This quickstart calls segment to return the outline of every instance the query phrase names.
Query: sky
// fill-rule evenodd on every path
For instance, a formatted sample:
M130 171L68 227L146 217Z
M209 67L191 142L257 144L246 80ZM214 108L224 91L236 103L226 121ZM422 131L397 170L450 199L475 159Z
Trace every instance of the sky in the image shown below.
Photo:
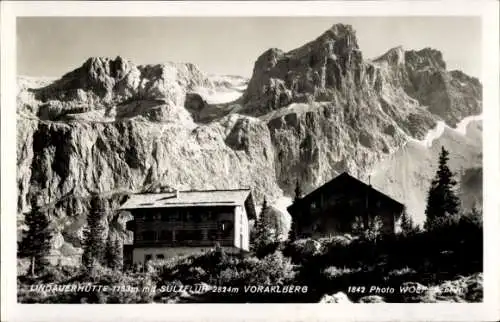
M365 59L377 57L391 48L402 45L405 49L419 49L430 47L440 50L449 70L458 69L472 76L481 78L481 22L479 18L467 17L23 17L17 19L17 75L58 77L82 65L89 57L100 56L113 58L119 55L137 64L153 64L171 61L195 63L205 73L251 76L255 59L266 50L273 47L287 51L298 47L316 38L335 23L351 24L356 31L359 46Z

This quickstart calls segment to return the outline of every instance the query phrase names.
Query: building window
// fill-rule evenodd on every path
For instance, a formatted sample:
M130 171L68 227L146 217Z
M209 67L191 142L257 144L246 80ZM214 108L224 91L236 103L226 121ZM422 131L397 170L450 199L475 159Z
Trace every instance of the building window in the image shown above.
M170 215L167 213L162 213L161 216L161 221L165 222L170 221Z
M178 221L180 220L179 216L179 212L177 211L173 211L170 215L169 213L169 217L171 222Z
M179 221L183 221L183 222L187 221L189 216L188 215L188 211L185 209L181 209L180 211L179 209L178 219Z
M149 222L155 221L154 220L155 215L150 214L150 215L145 216L145 217L144 221Z
M218 217L218 213L216 212L209 211L207 215L209 221L215 221Z
M209 220L210 216L210 212L202 212L200 215L200 217L201 221L205 222Z
M316 202L312 202L311 205L311 209L313 210L317 208Z
M144 231L140 234L142 235L142 240L149 241L154 241L156 239L155 232L156 231Z
M157 260L163 260L165 258L163 254L157 254L156 257Z
M199 241L203 239L203 231L201 230L178 230L180 231L176 231L176 240L181 242L184 241Z
M191 231L187 231L188 240L202 240L202 231L200 230L189 230Z
M176 241L180 241L181 242L185 240L186 240L186 231L184 230L176 230L175 237L176 235Z
M224 220L219 222L218 227L222 238L226 238L230 237L232 232L233 226L233 222L232 222L228 220Z
M159 240L166 241L172 241L173 239L173 235L172 231L168 230L162 230L161 232L160 230Z
M210 229L209 231L208 229L207 235L208 239L212 241L214 241L218 239L218 230L214 229Z
M192 213L192 221L196 223L200 223L202 220L202 213L200 212L194 212L196 213Z
M145 257L145 263L146 263L152 259L152 254L146 254Z

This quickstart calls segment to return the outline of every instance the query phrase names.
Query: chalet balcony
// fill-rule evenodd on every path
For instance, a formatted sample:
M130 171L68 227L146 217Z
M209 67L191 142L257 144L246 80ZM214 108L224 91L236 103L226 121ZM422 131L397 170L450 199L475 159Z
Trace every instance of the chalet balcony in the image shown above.
M222 246L233 246L234 242L233 238L223 238L215 240L189 240L175 241L169 240L171 241L165 240L136 240L133 244L137 246L148 247L173 247L196 246L201 246L210 247L214 246L218 243Z
M207 222L194 222L174 221L170 222L156 221L147 222L149 221L145 221L136 223L133 227L137 227L141 230L153 229L154 230L162 229L177 230L204 230L219 229L221 224L213 221Z

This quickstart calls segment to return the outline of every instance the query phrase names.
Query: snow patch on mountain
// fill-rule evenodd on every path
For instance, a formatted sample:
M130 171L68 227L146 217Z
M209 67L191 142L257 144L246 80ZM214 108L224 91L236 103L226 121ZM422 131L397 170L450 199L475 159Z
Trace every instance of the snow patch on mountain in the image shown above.
M288 214L288 212L287 207L291 205L293 202L292 198L285 196L279 198L271 205L273 206L277 209L284 213Z
M450 169L457 174L458 190L464 209L469 209L473 203L470 199L478 202L474 205L481 207L481 189L469 189L470 184L463 184L463 176L473 169L481 169L482 165L482 138L480 134L481 125L479 121L475 120L472 117L466 121L468 124L465 136L459 131L448 126L440 127L434 133L438 133L443 129L440 135L434 139L431 145L423 144L416 140L411 140L396 152L388 156L374 167L371 173L371 182L374 187L395 199L405 204L407 211L418 225L425 221L425 208L428 189L438 167L438 157L442 145L450 152ZM475 175L476 181L481 180L480 175Z
M436 127L430 130L426 135L424 139L420 140L410 137L408 137L409 142L413 142L422 146L428 148L432 147L433 142L442 136L445 130L448 129L456 132L463 135L466 135L467 129L470 123L474 121L480 121L484 118L482 113L478 115L467 116L459 122L455 128L453 128L448 125L443 121L438 121Z
M244 77L240 76L232 75L215 75L211 74L206 77L213 83L213 88L199 88L194 91L202 96L205 100L207 104L223 104L233 102L239 99L243 94L247 87L248 83L248 79Z
M431 147L433 142L442 135L446 126L446 124L442 121L438 121L436 127L430 130L429 130L424 139L420 140L410 137L408 137L409 142L413 142L427 148Z
M207 104L221 104L233 102L240 98L243 94L244 89L242 90L235 88L218 88L214 90L205 88L198 88L193 91L198 94L205 100Z
M19 76L17 77L17 81L18 91L29 88L32 89L40 88L48 85L58 79L57 78L57 77L31 76L26 76L22 75L24 76Z
M482 113L478 115L469 116L465 117L462 121L459 122L454 130L459 133L463 134L461 135L465 135L467 134L467 130L471 122L478 121L482 121L483 119L483 113Z

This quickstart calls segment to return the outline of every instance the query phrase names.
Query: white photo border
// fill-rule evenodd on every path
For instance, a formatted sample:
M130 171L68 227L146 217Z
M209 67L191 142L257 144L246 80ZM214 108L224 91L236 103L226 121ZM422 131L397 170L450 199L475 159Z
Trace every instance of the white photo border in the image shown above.
M459 320L492 321L500 319L499 305L500 301L499 291L500 201L498 191L500 179L499 84L499 22L497 1L306 1L246 1L242 2L208 1L147 2L117 1L94 2L78 1L71 2L47 1L5 2L1 3L1 136L1 288L2 321L47 321L60 320L85 321L89 320L174 321L200 320L205 321L265 320L278 321L324 321L328 320L355 321L415 320L436 321L455 321ZM484 303L450 304L339 304L334 305L316 304L172 304L168 305L146 304L115 305L103 304L50 304L17 304L16 241L16 140L16 95L17 91L16 72L16 18L21 16L202 16L357 16L477 16L482 18L482 45L483 119L484 215Z

